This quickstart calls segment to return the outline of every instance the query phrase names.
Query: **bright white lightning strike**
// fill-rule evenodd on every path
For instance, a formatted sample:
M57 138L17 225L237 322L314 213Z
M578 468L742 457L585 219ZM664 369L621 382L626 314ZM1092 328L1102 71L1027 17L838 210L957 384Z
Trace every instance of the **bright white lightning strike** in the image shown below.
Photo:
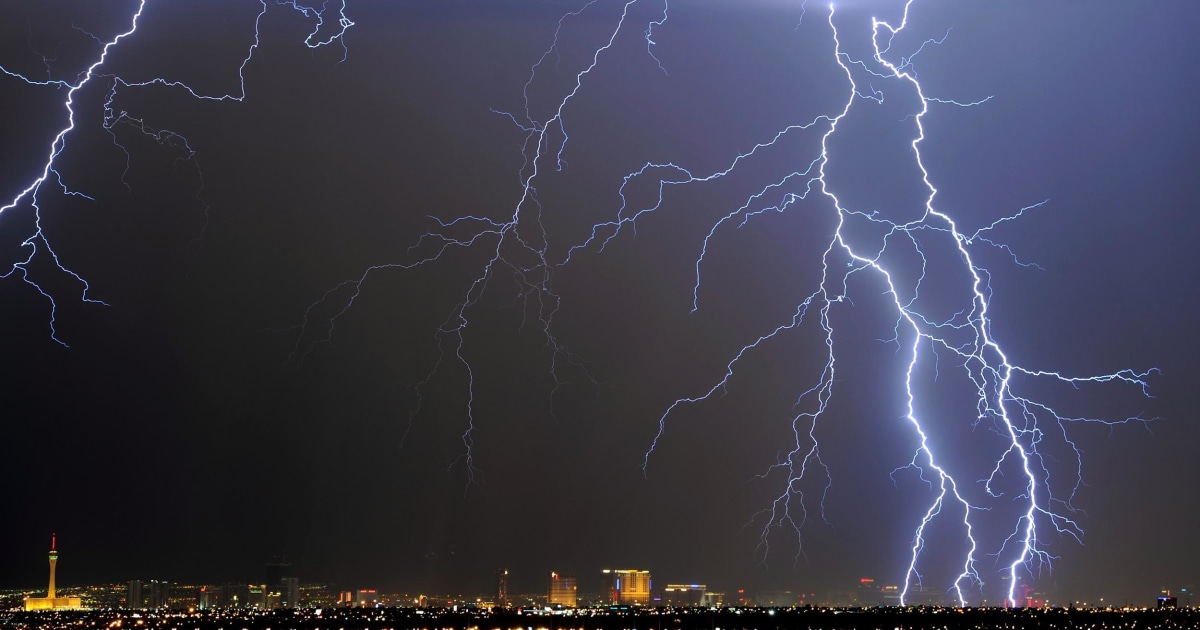
M850 83L849 97L843 110L829 120L818 157L806 168L763 190L755 198L795 176L808 177L803 193L787 195L776 211L806 198L814 186L828 198L837 216L837 227L825 252L821 285L800 306L792 320L745 346L730 362L723 378L703 395L676 400L659 421L660 430L647 454L647 462L665 431L667 418L679 405L702 401L726 387L736 364L744 354L783 331L797 327L815 304L828 352L820 381L801 395L797 406L810 405L791 421L797 438L793 449L767 472L781 469L787 473L783 492L767 510L768 517L761 540L765 548L770 527L789 524L799 532L807 516L803 495L796 486L818 464L827 478L821 498L829 489L828 469L821 460L815 430L830 398L835 377L834 327L830 308L848 298L848 279L859 272L871 271L884 278L898 318L896 343L901 343L902 328L910 334L908 367L904 374L906 418L919 438L919 446L910 463L934 489L934 496L915 530L901 601L905 601L914 584L920 583L919 560L927 545L925 533L929 525L949 508L959 515L966 547L959 574L950 586L959 602L967 603L967 587L983 588L983 580L977 568L979 547L973 530L980 510L964 497L961 482L938 462L915 406L919 396L913 384L914 372L922 361L936 361L937 348L958 357L978 396L979 417L999 422L1010 441L985 484L988 495L996 497L991 485L1007 462L1015 460L1026 481L1022 492L1014 498L1027 506L996 556L1016 546L1007 569L1009 582L1007 601L1014 605L1022 570L1050 558L1038 545L1039 522L1076 538L1083 534L1076 522L1052 509L1048 472L1040 479L1035 469L1039 460L1037 416L1039 412L1065 431L1064 419L1050 408L1013 392L1013 373L1053 379L1068 383L1124 381L1145 390L1148 372L1124 371L1091 377L1068 377L1052 371L1032 371L1012 364L990 332L988 287L982 271L973 261L969 248L976 239L996 246L979 234L1040 204L1033 205L965 236L951 217L934 207L937 191L922 160L920 146L925 137L923 122L930 102L969 106L985 104L991 97L967 104L926 97L910 66L915 54L895 63L886 56L894 39L907 25L911 0L907 1L899 27L877 19L872 22L873 59L886 73L871 70L865 63L852 61L841 49L834 20L834 6L829 6L829 25L834 37L834 55ZM922 217L901 224L845 207L826 183L826 168L832 159L827 144L858 98L882 104L883 94L871 86L869 95L861 92L850 66L859 66L875 77L889 77L910 85L920 100L920 109L914 115L917 131L910 144L927 194ZM948 321L938 322L923 315L917 305L927 259L914 235L925 230L942 233L952 241L971 279L970 301ZM911 244L923 261L920 274L912 286L898 286L894 271L882 260L893 239ZM854 217L885 225L887 230L875 249L863 251L850 245L843 230ZM707 241L724 221L740 216L748 220L751 200L719 221L709 233L697 265L697 293ZM849 258L845 271L835 272L838 252ZM1012 417L1012 407L1020 408L1021 418ZM800 505L793 508L792 497L799 498ZM809 176L814 164L818 174ZM921 353L926 344L933 350Z
M31 277L29 267L43 250L57 269L82 284L81 300L88 303L107 304L101 300L89 297L90 286L82 276L64 264L44 229L40 194L47 183L53 181L62 189L63 194L93 200L89 195L69 188L55 165L68 146L68 139L79 123L76 96L97 84L108 84L107 93L100 115L102 128L112 136L113 142L125 157L127 174L131 156L118 139L115 128L120 125L133 129L161 144L183 151L183 160L194 160L195 152L183 136L170 130L152 128L145 121L115 107L118 92L126 89L162 86L184 90L197 99L212 101L243 101L246 97L245 71L260 43L259 26L269 7L268 0L258 0L261 7L253 23L253 41L237 70L239 91L215 95L198 92L183 81L157 77L141 80L129 80L108 67L110 52L124 40L135 35L146 8L154 0L139 0L130 17L127 28L106 41L78 27L74 29L98 43L100 49L95 59L72 81L49 78L38 80L0 65L0 74L37 88L67 89L63 105L66 120L63 127L52 139L38 175L0 208L0 214L28 205L33 211L34 231L20 244L30 250L27 256L13 264L9 270L0 275L0 279L18 276L50 302L49 324L51 340L65 347L69 344L59 338L56 323L58 304L52 293ZM299 0L272 0L276 6L287 7L315 21L315 27L303 42L309 48L319 48L337 42L344 44L344 33L355 24L346 17L346 0L337 3L337 28L325 29L326 13L331 9L328 2L319 8L302 4ZM196 197L204 207L207 221L207 205L200 196L203 186L203 176ZM43 57L43 64L50 75L50 63ZM324 39L318 38L324 29Z
M1040 477L1037 470L1040 461L1038 415L1065 431L1065 419L1050 408L1013 392L1013 374L1053 379L1066 383L1124 381L1145 390L1150 372L1123 371L1091 377L1068 377L1052 371L1034 371L1012 364L990 331L988 286L983 270L974 263L969 250L976 240L1011 251L979 235L1045 202L1028 207L967 235L961 232L953 219L935 207L936 190L921 157L921 144L925 137L923 122L930 102L970 107L987 102L991 97L966 103L926 97L910 66L915 54L895 63L886 56L894 39L907 25L912 0L907 1L899 27L874 19L872 25L873 60L887 72L873 70L842 52L834 20L834 6L829 6L829 25L834 37L834 55L849 81L849 97L843 110L829 119L818 157L805 168L770 186L713 225L697 263L697 295L700 287L700 270L709 239L724 222L741 216L743 224L754 213L747 210L755 199L793 177L808 178L802 193L786 195L776 212L807 198L814 187L827 197L837 215L837 226L823 259L822 281L789 321L744 347L730 362L722 379L701 395L677 400L660 419L659 432L646 455L648 460L665 431L667 418L679 405L700 402L725 389L738 361L749 351L783 331L795 328L814 306L824 333L828 353L820 380L801 395L797 406L804 409L792 421L796 439L792 450L762 476L781 469L787 474L782 494L769 507L761 541L766 546L770 527L790 524L799 533L807 517L803 493L796 488L816 464L826 477L821 504L830 487L829 470L821 460L815 430L830 398L835 377L835 329L830 309L848 298L849 277L860 272L874 272L884 279L898 318L895 342L900 345L904 331L910 336L908 365L903 378L906 392L905 414L920 442L911 462L935 493L915 530L901 601L921 579L919 561L928 544L925 533L930 524L949 510L961 520L966 549L959 574L950 586L958 602L967 603L969 586L981 591L984 581L978 569L980 548L974 533L981 510L964 497L964 483L939 464L915 405L920 397L913 383L914 373L923 360L935 362L938 349L958 357L978 396L978 418L996 421L1010 441L984 485L988 496L1001 497L992 487L1005 465L1015 461L1025 480L1023 490L1012 499L1026 506L1003 545L990 555L1009 553L1007 601L1014 606L1021 572L1051 558L1038 545L1039 524L1076 538L1083 534L1076 522L1052 508L1048 471ZM914 115L917 131L910 144L927 193L921 218L900 223L845 207L826 183L826 168L832 160L827 144L858 99L883 103L883 94L871 86L869 94L861 91L851 67L860 67L874 77L892 78L912 87L922 106ZM914 235L925 230L943 234L952 241L970 278L970 301L949 320L940 322L923 315L918 305L919 289L925 277L926 256ZM894 239L911 246L923 262L918 278L909 286L898 285L895 271L883 260ZM852 247L845 235L846 222L857 219L884 225L887 232L872 250ZM839 254L850 259L843 268L833 263ZM793 129L807 129L821 118ZM1011 408L1020 410L1016 419Z
M1046 530L1078 538L1083 532L1072 518L1071 496L1054 497L1040 445L1048 428L1062 432L1066 444L1068 423L1108 421L1063 416L1024 393L1021 383L1046 379L1070 385L1119 381L1146 391L1148 371L1123 370L1099 376L1073 376L1018 365L993 335L989 276L974 260L979 244L1011 251L983 234L1045 202L1035 203L989 225L966 229L936 204L937 189L922 154L929 104L971 107L985 104L991 97L962 102L927 95L912 68L914 57L945 38L927 40L905 57L892 52L892 42L906 29L912 0L905 2L899 24L871 21L872 58L852 59L840 42L833 5L827 10L832 60L845 73L844 106L755 141L720 170L702 175L674 163L645 163L616 186L622 204L613 220L598 223L558 261L550 258L550 237L541 226L536 184L544 175L567 168L568 112L641 5L653 5L653 17L639 26L646 55L666 77L669 69L656 53L662 34L670 29L667 0L616 0L621 14L547 117L539 119L532 112L529 91L542 63L557 52L562 24L604 2L592 0L560 19L552 45L531 69L522 114L502 113L524 132L521 195L502 217L470 216L435 220L437 228L419 239L407 261L375 265L326 293L307 313L294 355L301 358L312 344L329 339L338 317L350 309L371 273L418 269L459 250L483 247L491 254L437 332L439 342L466 371L467 427L462 436L466 469L471 476L476 376L464 352L471 312L500 268L518 278L524 301L534 304L552 356L550 374L556 375L559 361L575 359L553 334L553 321L561 300L553 291L554 271L584 252L601 252L615 239L663 206L672 188L716 180L744 167L750 157L769 150L783 137L810 134L820 139L818 152L796 160L797 169L720 216L697 246L692 311L701 308L703 271L709 244L728 228L737 228L765 212L787 212L803 207L830 214L834 225L823 250L821 279L782 324L750 335L711 387L667 405L645 459L647 467L658 443L668 438L668 419L681 407L702 402L728 387L739 361L758 348L815 317L825 349L817 382L799 385L796 412L790 420L796 439L760 477L768 482L782 478L780 495L762 512L766 522L760 537L765 550L772 527L793 527L798 541L812 507L821 509L833 482L817 441L835 386L840 326L836 311L850 301L852 280L870 275L886 285L890 314L896 318L894 342L907 359L905 371L895 377L906 389L899 406L917 444L908 460L932 491L914 528L902 596L922 582L922 556L931 544L927 536L932 523L950 520L958 524L963 551L956 577L947 587L961 603L977 596L986 583L980 564L994 559L1008 576L1008 602L1014 602L1018 582L1050 558L1038 541ZM66 195L87 196L69 188L55 166L78 122L75 96L97 82L109 86L101 119L110 134L119 122L194 156L186 139L168 130L156 130L114 105L119 91L153 87L183 90L199 100L240 101L248 97L244 73L259 44L257 26L269 4L262 0L253 42L237 70L239 92L202 94L181 81L163 78L127 79L106 67L109 50L136 33L146 0L132 14L128 29L105 41L94 63L73 80L37 80L0 66L0 79L21 81L35 89L65 90L65 127L52 139L39 176L14 195L0 213L27 205L34 211L36 231L23 242L30 254L0 277L19 276L49 300L51 336L56 342L54 298L31 278L28 266L38 255L49 255L57 268L83 284L82 299L92 303L85 280L62 263L43 230L39 194L47 182L55 182ZM845 207L826 172L840 161L834 145L841 123L860 109L881 105L888 98L913 98L911 151L925 194L920 217L890 220L887 212ZM964 421L991 426L1006 442L987 479L965 479L949 468L933 445L917 371L935 367L940 357L964 377L976 402L976 416ZM964 298L950 316L936 314L921 298L928 265L961 265ZM286 0L274 0L317 22L304 44L315 49L339 41L351 25L343 1L333 30L323 11ZM999 545L984 545L975 534L989 513L982 503L993 500L1022 506L1009 534ZM625 191L633 181L657 178L657 202L647 207L631 207ZM952 260L931 261L921 239L935 240L957 253ZM309 329L325 304L335 304L326 326L315 335ZM913 253L921 265L900 267L890 255L898 251ZM815 500L803 494L801 482L815 476L821 490ZM872 226L882 236L865 242L854 230ZM1014 474L1020 478L1016 492L1001 479ZM782 200L772 206L766 200L777 193ZM437 366L417 388L436 375Z
M557 54L563 24L604 2L591 0L560 18L552 45L531 67L521 115L502 113L524 132L520 198L502 218L468 216L436 221L437 229L420 238L409 261L376 265L325 294L306 314L305 327L319 304L342 299L320 339L306 333L296 343L296 357L311 343L328 339L338 316L350 309L368 276L377 271L420 268L457 250L485 246L492 254L437 332L439 348L448 347L467 375L467 427L461 437L468 476L474 475L472 459L476 376L464 352L471 311L501 267L520 279L523 300L534 305L551 354L550 374L556 377L560 361L579 364L554 334L552 324L561 300L553 291L554 270L586 251L601 252L627 229L664 206L669 189L716 180L744 167L749 158L774 147L784 136L818 135L820 150L797 161L797 170L768 185L720 217L697 246L692 311L702 308L702 274L709 245L724 229L740 227L761 214L810 207L832 214L835 226L823 251L821 280L784 323L754 335L728 362L723 373L710 388L667 405L643 462L647 467L657 444L667 437L668 419L681 407L702 402L726 389L742 357L815 316L825 349L817 382L801 386L791 423L796 439L759 478L768 481L783 477L780 494L761 513L766 522L761 535L764 554L772 527L792 527L799 542L811 506L820 509L833 481L818 444L819 428L835 391L839 327L835 310L851 299L851 280L872 274L885 284L896 326L893 342L905 355L903 414L917 445L908 461L932 491L914 527L902 597L922 582L922 557L931 544L926 533L935 522L950 520L958 524L964 550L949 591L965 604L985 587L983 562L999 563L1008 581L1007 602L1015 603L1018 583L1052 558L1039 542L1045 533L1082 537L1071 502L1082 481L1077 475L1068 496L1055 496L1040 446L1051 428L1073 449L1066 426L1079 422L1118 423L1135 421L1067 417L1024 393L1022 382L1055 381L1069 385L1120 382L1146 392L1151 369L1080 377L1023 367L1010 358L992 332L990 278L973 255L979 245L1000 248L1023 266L1008 247L984 234L1046 203L1042 200L982 227L964 229L935 203L938 191L922 155L929 104L968 107L985 105L992 97L963 102L927 95L913 69L914 57L946 38L927 39L905 56L892 52L892 43L907 27L912 0L905 1L900 24L871 20L871 59L853 59L842 49L832 4L827 12L832 57L846 77L844 106L759 140L715 172L700 174L674 163L648 163L627 175L616 189L622 203L613 220L597 223L581 241L568 247L562 260L550 259L550 237L541 226L536 184L541 176L567 168L568 112L592 73L626 30L638 5L653 5L652 15L639 30L647 56L665 78L669 70L656 53L659 35L670 28L668 0L616 0L620 16L546 119L535 118L528 91L544 62ZM38 175L0 207L0 214L29 207L35 229L22 243L29 253L0 276L17 276L50 302L50 338L65 346L55 327L58 302L31 274L30 265L40 255L80 285L82 302L105 304L89 295L90 284L62 261L43 228L44 186L55 185L67 196L92 198L70 187L56 166L81 118L77 98L90 89L105 90L100 121L128 162L131 157L117 138L117 125L140 132L194 160L196 153L186 138L170 130L156 129L115 105L122 91L136 89L178 89L204 101L242 101L248 97L245 72L260 44L259 24L271 5L296 11L316 24L303 43L311 49L341 43L353 22L347 18L345 1L317 8L292 0L263 0L253 24L253 40L236 71L238 90L220 94L202 93L180 80L159 77L132 79L109 67L110 51L135 34L149 0L140 0L122 31L106 39L81 31L100 46L93 61L70 80L53 78L37 79L0 65L0 81L20 82L22 88L62 91L64 125L49 141ZM840 123L859 109L881 105L889 97L913 98L911 151L925 194L921 216L902 221L887 219L888 212L847 208L827 180L827 169L840 162L829 142L838 138ZM969 384L978 412L968 422L988 424L1006 442L986 479L956 476L933 446L917 373L948 358ZM963 300L949 317L935 315L921 300L929 264L957 264L964 273ZM1022 506L999 545L984 545L976 535L981 523L995 521L983 503L990 501ZM625 191L633 181L658 178L656 203L642 208L630 206ZM938 238L956 252L955 260L931 262L918 237ZM888 256L898 250L913 252L922 262L918 269L897 266ZM821 491L815 501L803 494L801 482L816 476ZM883 236L864 244L853 229L868 224ZM775 193L783 197L773 207L765 200ZM1079 450L1073 450L1077 472L1081 466ZM437 366L417 388L436 376Z

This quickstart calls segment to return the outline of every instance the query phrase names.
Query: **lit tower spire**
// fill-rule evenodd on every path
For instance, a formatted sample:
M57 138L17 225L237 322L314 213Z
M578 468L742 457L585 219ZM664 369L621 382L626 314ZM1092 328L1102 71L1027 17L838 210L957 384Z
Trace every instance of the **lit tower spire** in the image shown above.
M49 559L50 571L47 598L52 600L55 599L56 592L55 585L55 575L57 558L56 541L56 533L52 533L52 541L51 548L49 552Z
M51 547L48 554L50 571L48 589L46 597L29 597L25 599L24 606L25 610L68 610L81 609L81 597L57 597L56 590L56 567L58 556L56 541L56 534L52 532Z

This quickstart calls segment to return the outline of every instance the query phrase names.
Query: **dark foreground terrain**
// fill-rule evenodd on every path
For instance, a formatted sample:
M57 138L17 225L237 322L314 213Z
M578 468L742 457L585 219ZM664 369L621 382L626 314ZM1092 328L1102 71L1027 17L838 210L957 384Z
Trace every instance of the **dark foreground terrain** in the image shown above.
M135 630L507 630L796 630L904 629L908 630L1029 629L1084 628L1093 630L1114 629L1200 628L1200 610L1042 610L983 608L949 609L934 608L806 609L657 609L628 611L582 610L559 613L459 611L403 608L349 608L258 611L239 609L188 613L180 612L108 610L57 612L0 612L0 629L97 628Z

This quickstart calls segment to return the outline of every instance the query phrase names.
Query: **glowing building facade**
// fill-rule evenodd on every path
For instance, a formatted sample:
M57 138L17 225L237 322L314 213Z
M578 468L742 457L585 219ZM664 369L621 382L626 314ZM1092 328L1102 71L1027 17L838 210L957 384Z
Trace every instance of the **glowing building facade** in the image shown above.
M566 607L576 607L578 599L577 586L577 580L575 576L568 576L559 574L556 572L550 572L548 595L547 603L552 606L559 605Z
M56 566L58 554L56 548L56 536L52 533L52 544L49 553L49 562L50 570L47 596L43 598L30 597L25 600L25 610L29 611L36 610L51 610L78 609L82 608L80 597L56 597Z
M668 584L663 591L662 596L662 605L666 606L685 607L701 606L708 588L703 584Z
M612 570L604 569L603 574L605 581L605 595L610 604L639 605L646 605L650 603L650 594L652 586L650 572L646 570Z

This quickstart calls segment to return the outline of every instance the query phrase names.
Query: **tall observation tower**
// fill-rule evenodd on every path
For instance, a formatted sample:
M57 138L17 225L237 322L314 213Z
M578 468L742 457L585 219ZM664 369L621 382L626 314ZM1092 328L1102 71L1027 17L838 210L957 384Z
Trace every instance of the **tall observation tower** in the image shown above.
M50 570L48 591L46 599L55 600L55 578L57 558L56 541L56 534L52 532L52 541L51 548L49 552L49 562Z
M56 534L52 534L52 541L49 553L49 564L50 570L47 596L43 598L30 597L25 600L25 610L29 611L36 610L50 610L77 609L81 608L81 597L56 597L56 567L58 556L56 545Z

